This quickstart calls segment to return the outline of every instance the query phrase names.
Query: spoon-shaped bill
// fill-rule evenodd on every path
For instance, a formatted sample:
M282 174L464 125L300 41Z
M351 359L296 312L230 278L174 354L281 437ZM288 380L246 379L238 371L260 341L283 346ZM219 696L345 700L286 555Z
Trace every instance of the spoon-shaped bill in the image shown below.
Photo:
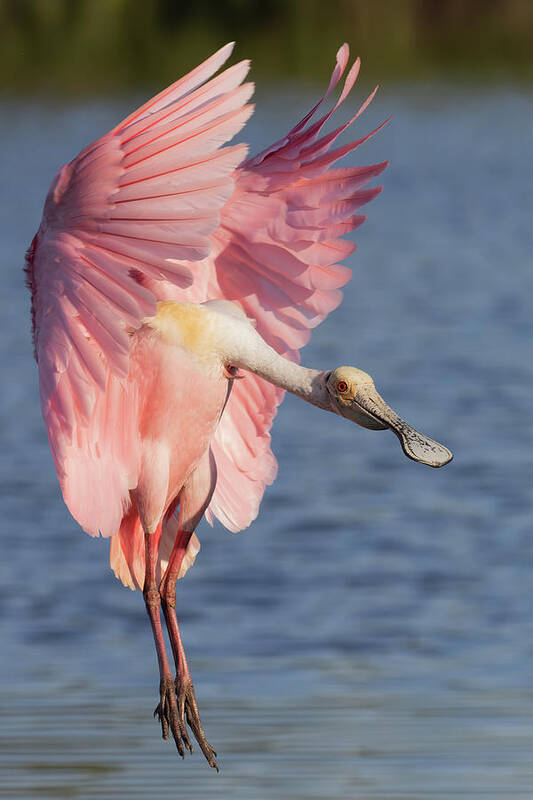
M354 398L353 403L376 420L382 423L382 427L389 427L399 439L405 455L411 459L435 468L443 466L452 460L453 454L446 447L417 431L395 413L385 402L373 385L362 387L358 390Z

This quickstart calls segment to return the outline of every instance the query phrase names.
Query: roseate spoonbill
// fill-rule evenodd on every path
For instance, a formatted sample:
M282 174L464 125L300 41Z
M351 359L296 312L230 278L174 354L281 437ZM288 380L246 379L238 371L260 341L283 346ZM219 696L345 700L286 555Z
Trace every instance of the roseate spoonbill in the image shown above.
M340 237L365 221L357 211L381 190L364 186L387 166L331 167L373 134L331 149L336 139L366 108L374 92L351 120L325 135L321 129L347 96L358 76L359 60L349 70L335 107L313 122L312 118L343 76L350 56L347 44L340 48L326 95L289 133L255 157L246 159L246 145L222 146L240 130L251 113L252 84L243 82L250 64L244 60L212 78L233 50L230 43L148 102L58 171L46 199L42 222L27 254L27 281L32 294L32 317L42 410L64 500L76 521L90 534L111 537L111 567L125 585L142 590L153 632L160 672L160 702L156 709L165 739L171 732L180 755L192 749L187 723L210 765L218 769L215 752L204 735L175 612L176 582L192 564L200 546L194 531L204 513L211 523L215 516L231 531L243 530L256 517L265 486L274 480L277 463L271 451L269 431L284 390L370 429L392 429L408 457L437 468L453 458L446 448L413 430L384 403L368 374L348 366L324 372L299 366L298 350L308 341L311 329L342 301L339 289L349 280L350 271L339 264L356 246ZM162 608L177 671L174 679L165 650L160 612Z

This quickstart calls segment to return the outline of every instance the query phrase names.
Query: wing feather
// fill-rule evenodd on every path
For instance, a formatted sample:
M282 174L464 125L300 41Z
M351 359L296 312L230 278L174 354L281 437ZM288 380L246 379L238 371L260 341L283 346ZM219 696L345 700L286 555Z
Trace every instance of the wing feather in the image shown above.
M172 103L176 103L190 92L200 86L216 72L227 61L233 50L235 42L231 42L224 46L203 62L184 76L156 95L127 117L113 129L112 133L118 133L136 121L141 120L168 106Z
M342 300L341 289L351 277L351 271L338 263L352 253L357 245L340 237L361 225L366 217L356 212L380 192L381 187L365 188L366 184L385 169L387 162L363 167L330 168L336 161L351 152L381 128L333 150L333 143L364 111L375 95L375 90L350 120L329 133L321 135L324 126L347 97L359 73L359 59L350 69L337 102L313 124L312 118L340 81L348 64L349 51L345 44L338 52L336 65L325 95L305 117L281 140L244 163L239 170L234 194L222 211L220 228L215 232L216 250L210 261L213 273L211 296L220 296L238 303L255 322L259 333L278 352L295 361L299 361L299 350L309 341L310 333ZM284 393L255 376L247 374L243 381L236 381L212 444L219 477L206 517L211 521L216 517L230 530L239 531L256 517L265 486L272 482L276 473L276 462L270 447L270 428Z
M229 45L134 112L108 134L84 149L74 161L62 167L50 187L40 228L28 255L28 279L32 292L35 350L38 363L42 409L63 494L71 513L91 535L116 533L129 502L129 491L136 486L139 458L139 434L136 428L138 400L134 381L128 380L130 333L140 326L143 317L154 314L163 280L184 290L195 282L193 267L209 256L222 208L233 192L235 170L246 155L245 145L222 148L242 127L251 113L252 84L242 84L250 65L244 61L210 79L230 54L233 46Z

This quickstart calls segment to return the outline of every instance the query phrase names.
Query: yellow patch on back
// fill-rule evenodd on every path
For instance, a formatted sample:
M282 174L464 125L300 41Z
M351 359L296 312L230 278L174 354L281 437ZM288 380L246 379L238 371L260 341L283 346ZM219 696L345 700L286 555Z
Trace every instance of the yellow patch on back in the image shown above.
M191 303L181 302L159 302L157 306L157 312L155 316L144 320L147 324L159 333L163 340L172 345L176 345L185 349L202 361L211 360L216 354L216 316L205 307Z

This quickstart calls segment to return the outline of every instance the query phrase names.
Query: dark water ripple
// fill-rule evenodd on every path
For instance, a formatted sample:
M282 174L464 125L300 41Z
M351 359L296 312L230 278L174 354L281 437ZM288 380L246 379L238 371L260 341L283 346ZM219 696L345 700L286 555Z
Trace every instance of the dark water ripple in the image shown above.
M123 111L108 103L72 106L4 102L0 132L4 164L0 221L3 287L0 350L4 377L0 399L0 489L2 540L0 567L0 798L138 798L203 797L255 800L508 798L530 799L533 792L533 590L531 520L533 460L532 377L533 292L530 158L533 100L511 88L491 92L430 87L386 91L367 115L368 126L392 112L394 121L360 154L363 161L391 159L383 195L372 204L353 265L356 271L344 304L316 334L305 352L305 362L316 367L352 363L372 373L382 394L404 417L455 451L454 463L437 472L406 461L391 433L367 433L288 397L276 423L273 442L280 462L279 479L266 495L258 522L240 537L202 527L203 552L181 589L180 616L206 728L220 755L222 774L212 775L198 755L179 764L169 744L161 742L151 714L156 698L155 660L140 597L121 588L107 569L107 545L80 535L61 502L40 416L28 329L28 300L21 279L22 255L38 222L47 185L56 167L111 124ZM269 142L309 101L288 90L261 97L249 134L256 148Z

